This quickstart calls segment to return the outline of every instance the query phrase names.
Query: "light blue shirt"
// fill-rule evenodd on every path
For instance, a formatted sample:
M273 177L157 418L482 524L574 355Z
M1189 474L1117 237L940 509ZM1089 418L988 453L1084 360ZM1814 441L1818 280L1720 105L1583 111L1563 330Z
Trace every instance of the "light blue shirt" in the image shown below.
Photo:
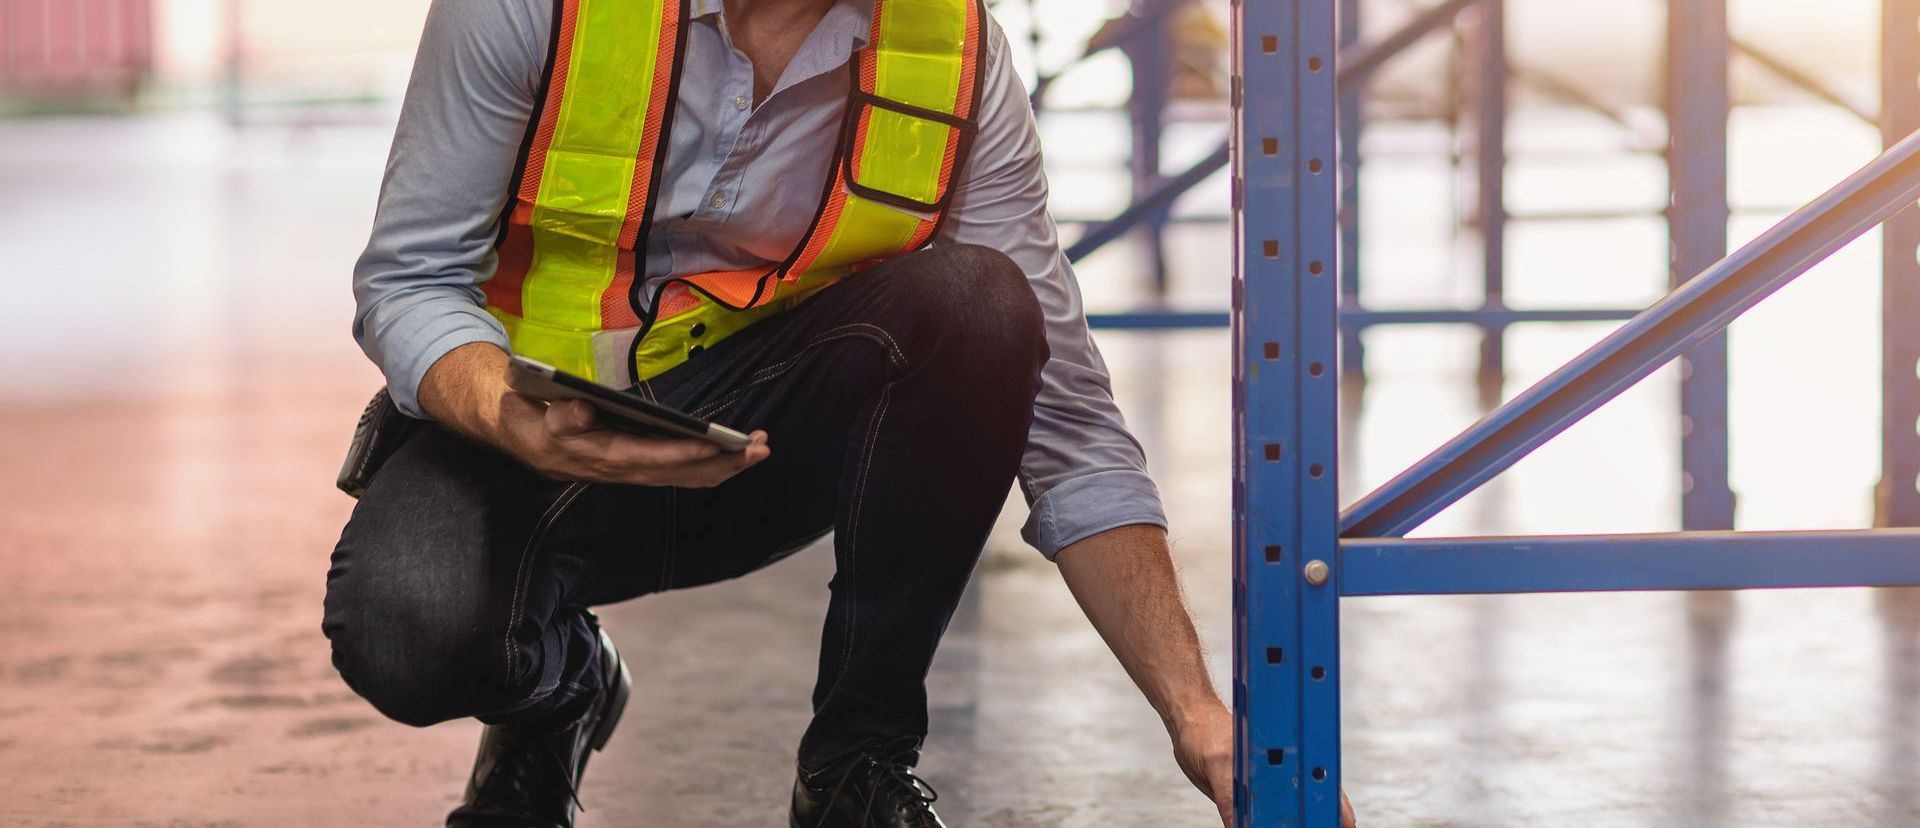
M494 272L493 241L540 83L552 20L550 0L435 0L430 11L387 166L371 238L354 271L355 338L385 375L398 406L419 417L418 386L428 367L448 351L471 342L509 343L476 287ZM695 0L654 228L647 241L644 272L650 282L671 275L756 267L783 260L808 228L825 181L849 87L848 59L870 32L871 0L838 0L798 50L767 99L755 104L752 63L730 43L721 0ZM1166 524L1157 491L1146 471L1142 448L1126 428L1112 397L1108 373L1086 327L1081 296L1047 210L1047 187L1031 111L999 25L989 21L977 139L936 244L978 244L1001 250L1025 271L1044 311L1050 353L1018 481L1032 508L1022 536L1047 556L1089 535L1127 524Z

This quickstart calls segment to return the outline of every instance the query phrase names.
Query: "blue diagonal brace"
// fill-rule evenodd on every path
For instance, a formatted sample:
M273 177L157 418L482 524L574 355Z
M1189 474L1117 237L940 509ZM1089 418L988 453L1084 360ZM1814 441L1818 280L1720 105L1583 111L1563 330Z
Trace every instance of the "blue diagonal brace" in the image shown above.
M1748 309L1872 227L1920 199L1920 134L1909 136L1846 179L1632 319L1604 339L1345 510L1339 526L1343 537L1393 537L1410 531L1677 356L1720 331Z

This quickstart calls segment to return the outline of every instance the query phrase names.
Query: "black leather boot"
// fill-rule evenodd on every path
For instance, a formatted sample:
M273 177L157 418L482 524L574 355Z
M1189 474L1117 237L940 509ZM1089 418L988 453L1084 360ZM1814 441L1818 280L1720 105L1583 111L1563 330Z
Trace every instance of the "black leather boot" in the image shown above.
M621 716L630 694L631 676L606 633L601 630L599 658L606 683L580 716L560 725L520 724L485 728L463 803L448 816L447 828L572 828L579 803L577 792L589 755L605 747Z
M803 774L795 783L790 818L790 828L946 828L932 806L938 795L931 786L914 775L911 767L917 759L918 740L908 738L862 753L843 772L822 776L810 784Z

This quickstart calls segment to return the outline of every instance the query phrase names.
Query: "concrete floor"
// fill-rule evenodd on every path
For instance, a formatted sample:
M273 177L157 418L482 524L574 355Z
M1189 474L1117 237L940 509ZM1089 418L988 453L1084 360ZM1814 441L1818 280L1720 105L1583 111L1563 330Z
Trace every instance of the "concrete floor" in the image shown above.
M0 123L0 279L13 303L0 334L0 825L432 825L455 799L478 731L470 722L417 730L386 722L338 683L317 628L325 558L350 503L330 487L340 448L376 375L347 340L346 274L369 220L386 126L259 127L237 135L200 118ZM1366 826L1920 826L1920 605L1896 593L1813 591L1717 596L1648 595L1377 599L1349 603L1344 616L1347 783ZM1162 728L1084 621L1049 564L1018 544L1013 503L933 671L934 731L924 766L955 826L1207 826L1211 810L1173 767ZM639 674L632 710L583 790L586 826L779 825L806 703L831 557L817 548L744 581L610 607L602 615ZM1823 312L1816 325L1765 315L1736 335L1736 354L1795 351L1780 372L1740 374L1742 525L1845 525L1866 519L1873 366L1860 364L1863 278L1847 270L1801 296ZM1127 413L1147 444L1174 518L1178 556L1223 680L1229 631L1225 336L1102 335ZM1440 519L1440 531L1665 529L1673 513L1672 390L1655 381ZM1472 335L1445 330L1383 334L1369 341L1382 371L1352 417L1346 486L1356 495L1472 418L1477 403L1462 374ZM1219 300L1226 251L1215 230L1181 230L1182 296L1199 304ZM1580 328L1515 332L1514 384L1538 375L1597 333ZM1121 247L1082 270L1094 303L1115 306L1134 289ZM1775 438L1812 421L1832 431L1819 449ZM1648 293L1658 270L1621 289Z

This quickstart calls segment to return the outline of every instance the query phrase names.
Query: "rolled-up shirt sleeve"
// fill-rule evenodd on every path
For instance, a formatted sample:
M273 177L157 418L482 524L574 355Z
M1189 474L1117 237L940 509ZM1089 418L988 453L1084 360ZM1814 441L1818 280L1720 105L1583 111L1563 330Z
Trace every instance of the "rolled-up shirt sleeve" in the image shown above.
M982 245L1003 251L1026 273L1043 309L1050 351L1019 476L1021 487L1031 508L1022 536L1050 559L1064 547L1099 532L1130 524L1167 525L1157 488L1148 474L1142 447L1127 428L1113 397L1108 371L1087 327L1080 291L1047 208L1048 191L1033 116L1025 90L1011 66L1004 34L995 24L991 28L976 138L967 167L939 241Z
M523 0L436 0L430 10L385 171L370 241L354 268L353 287L356 303L352 334L363 350L382 370L394 401L410 416L425 417L418 400L418 387L429 366L452 349L471 342L489 342L507 349L506 331L485 309L479 285L494 271L494 236L536 97L550 20L540 19Z

